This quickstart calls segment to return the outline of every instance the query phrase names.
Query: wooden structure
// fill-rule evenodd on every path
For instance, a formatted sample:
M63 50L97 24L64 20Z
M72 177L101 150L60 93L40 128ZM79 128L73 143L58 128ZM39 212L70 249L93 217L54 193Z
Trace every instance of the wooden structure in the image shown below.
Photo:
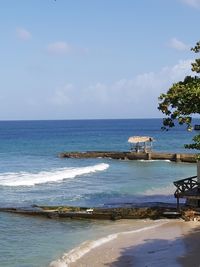
M174 194L174 195L177 200L177 209L179 209L179 199L181 198L185 198L186 200L186 204L189 205L193 206L200 207L200 184L198 181L197 176L194 176L180 180L174 182L174 184L176 187L177 188Z
M154 141L152 137L146 136L131 136L133 137L129 137L128 141L131 145L131 151L134 151L138 153L139 152L146 152L146 153L151 151L152 147L152 142Z

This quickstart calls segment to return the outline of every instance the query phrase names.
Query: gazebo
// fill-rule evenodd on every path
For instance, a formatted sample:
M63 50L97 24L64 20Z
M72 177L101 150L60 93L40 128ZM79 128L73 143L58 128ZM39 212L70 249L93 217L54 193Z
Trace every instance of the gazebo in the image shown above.
M134 151L138 153L139 152L147 152L151 151L152 147L152 142L155 140L151 137L147 136L132 136L130 137L129 137L128 141L131 145L131 151Z

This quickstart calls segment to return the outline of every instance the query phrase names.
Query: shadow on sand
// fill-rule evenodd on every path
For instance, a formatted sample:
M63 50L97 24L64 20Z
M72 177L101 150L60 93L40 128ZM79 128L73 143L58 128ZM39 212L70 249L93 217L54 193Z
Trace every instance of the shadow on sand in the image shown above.
M172 240L160 239L147 239L143 240L143 243L125 248L121 249L119 257L115 261L111 263L105 264L105 266L112 267L175 267L181 266L186 267L200 267L200 224L198 227L190 230L188 234L181 237L176 238Z

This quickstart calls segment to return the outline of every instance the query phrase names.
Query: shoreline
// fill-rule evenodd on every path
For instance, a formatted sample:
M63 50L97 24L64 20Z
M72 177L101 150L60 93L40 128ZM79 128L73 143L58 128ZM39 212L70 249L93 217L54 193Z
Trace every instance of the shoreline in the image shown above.
M200 256L198 255L200 239L200 225L195 222L185 222L181 220L165 220L153 221L149 220L144 223L141 220L141 227L131 230L131 226L126 226L121 232L113 233L93 241L87 241L81 244L77 247L66 253L59 259L50 263L49 267L90 267L88 266L99 267L107 266L114 267L123 267L125 266L142 267L146 266L151 267L155 266L158 267L162 265L165 266L176 267L180 266L187 267L198 267L200 262Z

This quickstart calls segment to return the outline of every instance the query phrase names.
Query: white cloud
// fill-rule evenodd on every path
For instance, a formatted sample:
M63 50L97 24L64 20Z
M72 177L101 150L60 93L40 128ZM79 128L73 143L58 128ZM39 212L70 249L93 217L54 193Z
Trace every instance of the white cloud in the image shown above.
M69 44L65 42L60 41L52 43L47 46L47 50L50 54L61 55L67 54L71 52L72 50L72 46Z
M157 117L161 115L157 109L158 103L158 98L161 93L166 92L173 83L184 79L185 76L191 74L191 60L184 60L186 61L181 61L177 64L171 67L164 67L158 72L151 72L138 75L130 79L122 79L110 84L98 83L84 87L77 87L74 85L68 84L56 90L49 100L56 110L60 109L74 118L116 118L139 117Z
M182 2L196 8L200 8L200 0L181 0Z
M31 92L32 90L12 91L12 86L9 90L5 90L5 94L1 96L2 102L0 108L2 112L0 114L7 114L7 118L24 119L33 118L61 119L114 118L141 118L162 117L162 113L157 110L158 102L158 98L161 93L166 92L173 83L183 79L187 75L191 75L191 59L179 62L173 66L168 66L164 67L158 71L154 72L143 73L127 79L119 79L112 83L108 83L100 82L84 86L67 83L63 86L59 86L53 90L51 87L51 83L47 85L49 90L44 90L42 83L40 86L37 95L33 89L33 95ZM13 109L8 109L8 104L16 109L17 113L13 114ZM10 92L15 95L10 99ZM20 98L20 102L15 100Z
M32 36L31 33L24 28L16 28L16 33L19 39L24 40L22 41L27 41L31 39Z
M53 104L57 106L70 105L72 99L70 97L72 93L73 95L73 91L74 89L72 84L66 84L62 89L58 88L54 93L53 97L52 97L48 100Z
M172 38L169 42L169 45L170 47L180 51L188 50L189 48L189 46L184 43L176 38Z
M75 54L73 53L82 55L87 54L89 52L87 48L85 48L73 45L69 43L62 41L58 41L53 43L48 44L46 50L47 48L48 53L54 55L60 55Z

